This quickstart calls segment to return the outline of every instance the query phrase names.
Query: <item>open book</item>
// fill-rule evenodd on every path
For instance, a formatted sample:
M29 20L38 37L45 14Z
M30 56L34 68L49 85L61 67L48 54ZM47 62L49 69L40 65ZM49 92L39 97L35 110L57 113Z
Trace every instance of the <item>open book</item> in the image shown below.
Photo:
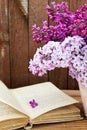
M16 129L22 127L23 127L26 129L27 127L31 128L33 124L49 123L58 122L63 122L77 120L81 119L80 112L80 110L76 107L75 107L74 103L77 103L78 101L69 96L59 89L54 85L50 82L46 82L28 86L14 89L8 89L5 84L1 81L0 82L0 130L9 130ZM31 125L26 125L29 124Z

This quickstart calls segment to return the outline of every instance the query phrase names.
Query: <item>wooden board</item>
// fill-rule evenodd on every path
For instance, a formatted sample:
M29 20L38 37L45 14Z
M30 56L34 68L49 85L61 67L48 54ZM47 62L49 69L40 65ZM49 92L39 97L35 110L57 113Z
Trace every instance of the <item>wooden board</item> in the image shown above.
M28 59L29 61L28 56L28 23L23 14L21 13L20 8L19 9L15 0L9 0L9 22L10 38L10 49L11 55L10 53L11 60L10 58L11 66L11 87L16 87L23 86L28 84Z
M34 53L35 53L37 48L43 45L44 44L37 44L33 42L32 37L32 25L36 23L38 25L36 26L41 26L42 25L42 21L47 20L48 16L47 18L46 7L46 6L48 3L48 1L46 0L44 0L44 3L43 0L30 0L29 3L29 59L33 57ZM47 75L45 75L42 77L35 76L33 75L29 72L29 83L32 84L43 82L48 80L48 79Z
M43 44L36 44L33 42L32 35L32 25L36 23L38 27L39 26L42 26L42 21L47 20L49 24L46 8L46 5L51 3L53 0L44 0L0 0L0 78L7 86L12 88L17 87L33 84L46 81L50 81L54 83L57 86L62 89L78 89L78 85L76 80L71 78L68 74L68 69L66 69L58 68L41 77L35 76L30 73L28 69L29 63L30 58L32 58L38 47L43 46ZM69 3L68 4L70 9L70 10L74 12L75 10L80 8L83 5L81 4L87 3L87 0L63 0ZM62 2L62 0L55 0L57 2Z
M8 0L0 0L0 80L2 80L9 88L10 86L10 59L9 44L9 35L8 20Z

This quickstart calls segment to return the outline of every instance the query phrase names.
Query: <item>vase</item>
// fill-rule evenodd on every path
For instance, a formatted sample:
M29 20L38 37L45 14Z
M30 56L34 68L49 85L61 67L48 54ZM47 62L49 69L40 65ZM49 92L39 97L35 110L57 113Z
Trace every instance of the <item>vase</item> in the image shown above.
M87 88L85 87L79 82L78 84L79 86L81 97L83 107L85 116L87 119Z

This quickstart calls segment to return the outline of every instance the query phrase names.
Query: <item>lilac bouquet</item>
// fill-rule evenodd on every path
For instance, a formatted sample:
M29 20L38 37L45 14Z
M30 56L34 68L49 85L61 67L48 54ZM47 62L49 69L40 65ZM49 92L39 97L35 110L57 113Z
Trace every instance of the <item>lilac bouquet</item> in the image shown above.
M48 4L47 7L48 15L51 21L52 20L53 21L53 25L47 25L47 21L43 21L43 25L42 28L35 25L34 24L32 28L33 40L37 43L43 42L46 44L42 47L38 48L33 58L33 60L31 59L29 63L29 70L35 75L41 76L45 74L49 71L53 70L57 67L58 68L62 67L65 68L69 67L69 75L70 75L83 85L86 87L87 87L87 4L84 4L80 10L76 10L76 12L74 13L70 11L69 11L67 3L65 2L58 3L52 2L50 6Z

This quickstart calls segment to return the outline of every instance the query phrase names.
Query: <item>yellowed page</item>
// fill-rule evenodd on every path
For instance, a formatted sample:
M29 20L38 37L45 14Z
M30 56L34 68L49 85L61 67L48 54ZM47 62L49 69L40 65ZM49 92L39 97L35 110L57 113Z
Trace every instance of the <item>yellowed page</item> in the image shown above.
M24 110L20 107L20 103L18 101L15 97L13 94L12 96L12 94L2 81L0 81L0 101L11 106L12 107L18 110L19 110L19 111L24 113Z
M44 82L46 83L42 83L34 85L24 87L11 90L11 94L12 92L20 103L21 107L23 107L23 109L25 109L27 115L30 116L31 119L33 119L44 113L54 109L57 108L64 106L66 106L77 102L76 100L69 96L64 93L55 86L50 82ZM36 105L37 106L32 106L30 102L33 102L33 100Z
M28 123L29 119L27 116L14 109L8 105L2 102L0 102L0 130L11 130L16 129L22 127L23 127Z
M0 102L0 122L6 120L12 119L23 118L23 117L25 118L27 117L23 114L14 109L6 104L2 102Z

